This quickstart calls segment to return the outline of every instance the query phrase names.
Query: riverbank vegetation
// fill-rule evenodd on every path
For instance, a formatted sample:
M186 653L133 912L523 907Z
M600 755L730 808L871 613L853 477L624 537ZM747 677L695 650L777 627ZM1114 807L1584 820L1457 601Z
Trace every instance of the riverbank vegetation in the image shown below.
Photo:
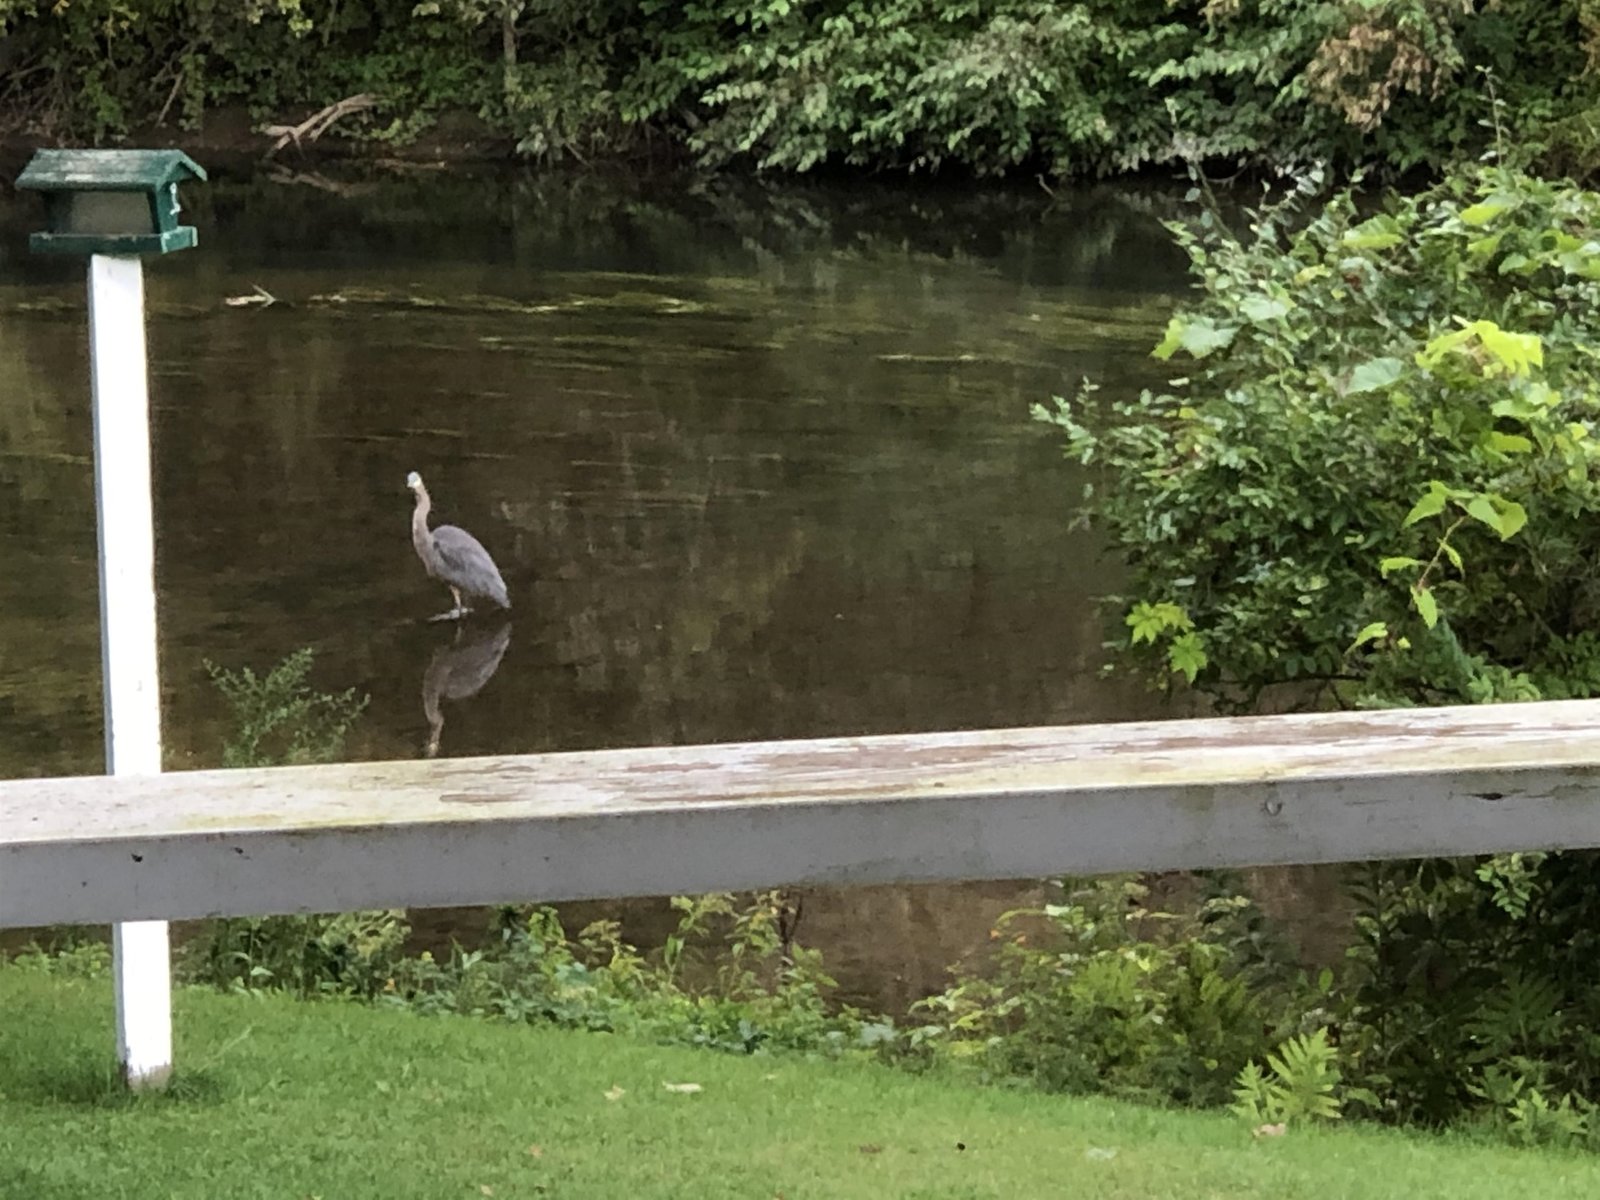
M716 0L687 6L650 0L253 0L248 4L0 1L0 129L31 137L102 141L154 130L199 131L221 111L248 113L248 127L297 128L307 140L322 130L305 117L326 110L335 134L393 146L423 138L439 154L458 148L467 135L434 125L442 117L472 113L481 150L580 161L663 150L711 165L735 163L800 172L824 164L997 173L1020 170L1052 177L1102 175L1197 161L1251 167L1315 160L1392 168L1437 167L1482 147L1485 77L1492 78L1518 140L1561 169L1586 173L1600 164L1600 9L1595 0L1170 0L828 0Z
M1195 219L1171 227L1190 256L1195 293L1172 317L1154 353L1173 373L1165 388L1105 397L1093 384L1034 413L1061 431L1068 456L1103 473L1085 489L1081 517L1103 532L1129 570L1124 593L1110 597L1116 664L1165 685L1194 686L1222 707L1243 711L1583 698L1600 695L1596 519L1600 483L1600 195L1493 162L1452 173L1429 189L1362 206L1346 191L1325 200L1311 183L1252 212L1240 237L1197 189ZM1328 1038L1298 1047L1337 1071L1359 1107L1404 1122L1497 1121L1521 1138L1593 1141L1600 1128L1600 1013L1591 983L1600 907L1593 852L1372 865L1357 872L1351 957L1322 998L1305 991L1284 1010ZM1260 1091L1260 1079L1241 1075L1241 1090Z

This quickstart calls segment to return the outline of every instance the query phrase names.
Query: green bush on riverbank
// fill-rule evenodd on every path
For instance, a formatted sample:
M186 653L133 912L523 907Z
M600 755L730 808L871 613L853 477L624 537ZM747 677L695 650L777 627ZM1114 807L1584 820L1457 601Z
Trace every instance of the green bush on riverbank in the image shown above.
M1600 523L1600 194L1495 164L1450 175L1423 193L1387 197L1377 213L1358 208L1351 195L1261 208L1241 240L1209 209L1173 230L1190 255L1197 292L1172 318L1155 353L1174 374L1165 388L1102 399L1091 386L1034 414L1062 431L1069 456L1105 472L1085 493L1083 513L1130 565L1126 594L1111 599L1120 660L1167 682L1179 678L1244 711L1259 711L1263 696L1298 707L1406 706L1600 696ZM1402 1121L1503 1120L1519 1137L1600 1140L1600 1006L1593 986L1600 899L1593 852L1371 865L1360 873L1351 967L1325 1008L1346 1076L1366 1087L1375 1111Z
M1022 167L1060 176L1109 173L1197 159L1261 166L1311 158L1397 167L1438 166L1482 144L1483 72L1490 71L1521 142L1540 144L1555 164L1584 172L1600 164L1600 102L1595 101L1600 22L1597 0L1505 0L1491 5L1445 0L1162 0L827 0L720 0L688 6L649 0L435 0L259 0L232 7L190 0L136 7L104 0L0 0L0 128L68 139L105 139L161 124L193 128L219 106L245 106L257 123L300 116L349 96L370 95L376 106L345 119L340 130L403 143L444 112L470 110L524 154L557 158L631 153L656 142L685 148L704 163L745 162L800 171L830 160L872 167L959 167L987 173Z

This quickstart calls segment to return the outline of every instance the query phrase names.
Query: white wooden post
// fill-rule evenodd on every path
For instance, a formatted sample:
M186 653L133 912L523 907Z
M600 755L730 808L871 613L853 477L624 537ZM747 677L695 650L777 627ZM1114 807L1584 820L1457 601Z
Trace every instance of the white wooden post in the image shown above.
M89 309L107 771L114 775L152 775L162 771L147 373L142 265L139 258L95 254L89 258ZM163 1086L172 1069L170 957L167 922L147 920L115 924L113 941L118 1055L126 1083L134 1089Z

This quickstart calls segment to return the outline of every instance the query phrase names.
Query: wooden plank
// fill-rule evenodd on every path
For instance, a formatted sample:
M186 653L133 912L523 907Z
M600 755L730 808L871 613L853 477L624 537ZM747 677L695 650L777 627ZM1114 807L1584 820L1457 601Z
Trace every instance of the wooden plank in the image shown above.
M1600 845L1600 701L967 732L174 774L145 778L81 778L0 783L0 926L660 894L781 885L996 879L1125 870L1281 864Z

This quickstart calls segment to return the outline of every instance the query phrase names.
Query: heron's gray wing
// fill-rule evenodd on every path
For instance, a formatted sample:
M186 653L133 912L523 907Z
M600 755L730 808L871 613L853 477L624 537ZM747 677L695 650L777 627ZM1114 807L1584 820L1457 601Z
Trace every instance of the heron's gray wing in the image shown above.
M509 607L505 586L498 569L486 549L473 535L454 525L440 525L432 531L435 545L440 559L441 576L444 581L472 595L489 598L503 607Z

